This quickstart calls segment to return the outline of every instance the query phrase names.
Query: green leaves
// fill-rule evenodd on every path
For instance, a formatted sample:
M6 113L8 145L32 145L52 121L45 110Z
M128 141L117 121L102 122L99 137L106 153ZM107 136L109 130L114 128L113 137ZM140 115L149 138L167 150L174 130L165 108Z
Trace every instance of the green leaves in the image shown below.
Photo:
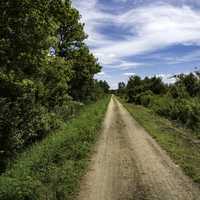
M96 58L90 53L88 47L84 46L78 50L74 51L71 58L73 65L73 69L72 67L73 72L73 76L70 82L70 86L71 86L70 90L70 94L74 99L79 101L90 100L93 92L94 82L93 77L94 79L94 74L98 73L101 69L101 67L97 62Z
M95 88L94 74L100 71L100 67L96 59L90 52L88 48L84 43L86 36L83 25L80 21L80 16L78 11L71 6L71 1L67 0L59 0L55 1L49 0L6 0L0 2L0 12L2 16L0 19L0 25L1 29L0 36L0 136L0 170L4 170L8 161L13 159L18 152L22 151L26 147L45 137L51 131L59 127L61 120L67 120L76 114L82 106L81 104L73 101L79 101L94 100ZM52 56L48 55L49 47L56 49L56 55Z
M78 187L79 181L88 162L88 154L91 150L91 147L96 140L100 126L109 102L109 95L105 98L95 103L87 106L82 109L78 117L69 121L69 123L62 123L62 129L51 134L38 144L34 145L18 157L12 165L0 178L0 199L3 200L28 200L58 199L72 199Z
M175 76L176 80L175 84L168 85L163 83L161 79L156 77L150 78L146 77L143 79L137 76L133 76L130 78L126 87L120 83L118 91L121 95L123 90L129 102L133 102L150 108L155 112L172 120L174 120L181 124L181 125L191 129L195 132L199 132L200 128L200 105L199 101L200 95L200 76L199 72L195 72L187 75L182 74Z

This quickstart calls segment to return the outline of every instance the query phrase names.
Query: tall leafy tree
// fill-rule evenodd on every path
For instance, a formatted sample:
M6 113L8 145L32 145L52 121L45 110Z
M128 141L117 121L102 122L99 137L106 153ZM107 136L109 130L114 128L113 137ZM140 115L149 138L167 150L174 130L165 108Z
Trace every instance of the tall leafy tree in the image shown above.
M138 76L131 76L127 84L127 91L128 101L133 102L135 100L135 96L139 93L141 93L143 89L142 81L140 77Z
M108 82L104 80L104 81L101 80L97 83L99 83L99 85L102 89L104 93L109 93L109 89L110 87L108 83L106 83Z
M86 46L82 46L81 48L73 52L72 57L73 68L72 66L73 73L73 77L70 82L70 94L74 99L79 101L90 100L90 95L91 97L92 90L94 83L93 79L95 74L101 71L101 67L98 63L96 58L89 51L88 47Z
M118 87L118 93L120 96L124 96L126 92L126 84L123 82L119 82Z
M0 25L1 29L0 36L0 135L0 164L3 168L9 158L14 157L15 153L37 140L45 136L52 128L57 127L55 116L58 110L64 110L68 108L68 102L71 101L69 95L71 95L77 100L84 100L90 97L91 93L91 88L94 84L93 75L99 71L100 67L96 60L89 50L84 44L84 39L87 37L83 28L78 11L71 6L71 1L67 0L59 0L55 1L49 0L6 0L0 2L0 12L2 15L0 19ZM56 50L55 56L50 57L48 53L50 46ZM64 105L65 109L61 109Z
M94 83L93 79L94 75L100 71L101 67L97 61L93 54L91 54L88 47L84 44L84 40L88 37L87 36L84 31L84 25L80 21L80 16L77 10L71 7L71 3L69 1L65 1L64 6L65 4L65 11L64 13L65 17L59 18L60 24L58 29L59 43L57 49L58 55L65 58L67 61L71 61L72 65L72 70L73 74L72 78L70 82L70 94L74 99L78 101L82 101L89 100L92 95L92 88L94 87Z

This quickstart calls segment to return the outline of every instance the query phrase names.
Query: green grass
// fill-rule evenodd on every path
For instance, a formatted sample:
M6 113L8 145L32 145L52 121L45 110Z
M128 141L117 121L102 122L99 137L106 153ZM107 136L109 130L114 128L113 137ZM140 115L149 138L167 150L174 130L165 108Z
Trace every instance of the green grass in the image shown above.
M194 182L200 183L200 145L197 137L188 130L178 127L172 122L156 114L151 110L137 105L126 103L122 100L120 100L127 109L131 114L149 133L160 145L164 149L166 150L171 157L175 162L177 164L182 168L184 172L194 180Z
M0 177L0 200L60 200L66 199L65 200L73 199L79 189L79 180L84 173L88 163L90 154L92 147L96 140L101 127L101 123L104 117L110 97L107 97L94 104L86 106L80 113L79 116L71 120L67 123L63 125L62 129L50 135L40 143L34 145L28 150L16 159L15 163Z

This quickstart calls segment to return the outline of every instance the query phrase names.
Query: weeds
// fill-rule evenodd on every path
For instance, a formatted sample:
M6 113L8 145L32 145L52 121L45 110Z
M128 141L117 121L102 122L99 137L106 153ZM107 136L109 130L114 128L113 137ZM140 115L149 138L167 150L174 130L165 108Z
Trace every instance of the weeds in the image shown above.
M47 199L50 200L72 199L79 187L78 186L79 180L83 173L88 162L88 155L91 150L92 144L94 144L96 140L98 132L101 126L101 123L109 101L109 97L107 97L94 104L84 107L77 118L73 119L66 124L63 124L62 128L59 132L53 133L38 144L33 145L30 149L21 155L0 178L0 199L3 200L41 200Z

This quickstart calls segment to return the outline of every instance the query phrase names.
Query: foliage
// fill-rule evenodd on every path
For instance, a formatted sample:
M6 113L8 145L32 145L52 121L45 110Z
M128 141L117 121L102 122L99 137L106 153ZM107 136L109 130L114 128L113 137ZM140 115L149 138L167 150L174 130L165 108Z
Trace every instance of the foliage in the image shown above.
M95 101L103 97L104 96L106 95L104 94L109 94L110 92L108 83L105 81L99 80L101 81L95 80L94 79L93 86L91 89L91 93L90 102L91 100Z
M117 90L118 94L118 95L123 96L125 95L126 91L126 84L123 82L119 82L118 87L118 92Z
M73 74L72 78L70 82L70 94L74 99L78 101L91 100L92 90L93 85L94 87L94 82L93 78L96 73L100 72L101 68L96 59L89 51L89 50L85 45L78 50L73 52L71 59L72 59L73 66L72 71L73 69Z
M103 91L105 93L109 93L109 89L110 87L108 83L104 80L105 81L100 80L98 83L100 87Z
M156 77L148 78L147 76L146 78L142 80L139 76L131 76L127 84L126 89L128 100L129 102L133 102L136 101L137 97L136 97L137 95L147 91L152 91L152 93L157 94L162 94L166 93L166 88L164 84L161 79L162 78Z
M151 90L147 90L147 91L141 93L136 96L135 101L137 104L140 104L147 107L150 106L151 102L152 104L153 92Z
M9 75L1 74L0 81L1 82L0 87L1 94L0 101L0 152L1 160L0 158L1 170L3 170L6 164L9 159L14 157L16 152L23 148L27 145L34 142L37 139L42 138L52 129L56 128L57 122L52 114L47 112L47 108L39 103L38 102L39 85L34 84L34 82L26 79L24 79L21 81L16 81L13 75L7 74Z
M101 124L103 118L110 98L108 96L91 105L82 108L78 117L71 120L67 123L63 123L61 129L53 134L48 135L41 143L34 145L21 155L17 159L5 173L0 178L0 199L3 200L27 200L25 199L34 200L47 199L51 200L60 199L71 199L77 190L80 177L83 173L88 161L88 154L91 150L91 146L96 140Z
M129 104L131 103L122 102L131 114L148 132L162 147L164 149L168 152L172 159L174 159L175 163L179 165L187 175L191 177L195 182L200 183L200 146L198 136L189 130L181 128L176 126L177 124L173 123L165 118L161 117L157 114L151 109L139 105Z
M200 130L200 84L200 72L195 72L187 75L181 74L175 76L177 81L173 84L167 85L162 82L161 78L155 77L150 78L146 77L142 79L138 76L131 76L126 86L123 85L123 94L121 91L121 84L119 84L118 94L125 97L129 102L133 102L136 104L142 105L150 108L155 112L170 119L178 122L185 126L194 130Z
M184 86L186 90L191 97L194 97L199 96L200 98L200 76L199 72L195 72L197 73L191 73L187 75L183 74L181 74L177 76L176 75L177 80L176 85L180 85Z
M6 0L0 2L0 11L2 15L0 22L1 31L0 34L0 134L0 171L5 170L8 161L14 159L17 153L22 151L30 145L43 138L49 133L60 126L60 120L68 120L81 108L83 104L77 101L85 102L89 100L97 100L97 95L95 89L95 85L94 74L100 71L101 68L96 59L90 52L83 40L87 37L84 31L84 26L80 21L80 15L78 11L72 7L70 0L59 0L55 1L47 0ZM50 48L55 49L55 54L50 56L48 53Z

